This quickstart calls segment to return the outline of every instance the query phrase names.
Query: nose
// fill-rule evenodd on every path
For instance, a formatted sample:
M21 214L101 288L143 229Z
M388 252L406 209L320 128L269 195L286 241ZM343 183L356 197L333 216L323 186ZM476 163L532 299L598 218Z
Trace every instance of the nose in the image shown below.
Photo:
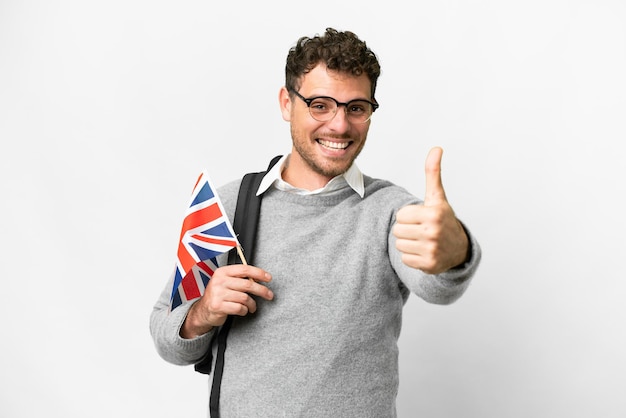
M335 131L339 132L343 132L347 131L350 125L347 115L347 108L345 104L341 104L336 108L335 113L332 119L327 122L328 126Z

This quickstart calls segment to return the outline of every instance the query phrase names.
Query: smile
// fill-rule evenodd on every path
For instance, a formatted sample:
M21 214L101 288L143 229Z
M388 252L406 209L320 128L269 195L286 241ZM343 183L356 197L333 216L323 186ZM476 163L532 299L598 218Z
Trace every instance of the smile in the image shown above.
M328 141L320 139L316 139L318 143L326 148L333 149L341 149L339 150L346 149L350 144L350 142L338 142Z

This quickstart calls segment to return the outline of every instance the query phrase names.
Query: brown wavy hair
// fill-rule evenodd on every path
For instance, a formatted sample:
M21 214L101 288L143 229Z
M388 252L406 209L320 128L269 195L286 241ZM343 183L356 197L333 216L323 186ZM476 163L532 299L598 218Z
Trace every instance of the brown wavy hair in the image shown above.
M289 51L286 62L285 71L285 85L288 90L298 90L301 77L313 69L320 63L324 63L328 69L357 76L366 74L371 83L371 99L374 99L376 84L381 71L379 62L374 52L361 40L353 33L349 31L338 31L332 28L327 28L325 34L312 37L301 37L295 45Z

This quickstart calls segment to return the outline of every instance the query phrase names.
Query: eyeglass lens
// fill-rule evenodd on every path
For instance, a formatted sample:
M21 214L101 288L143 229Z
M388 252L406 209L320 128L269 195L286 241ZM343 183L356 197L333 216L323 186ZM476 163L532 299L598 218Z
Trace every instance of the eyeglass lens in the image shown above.
M329 98L324 98L323 97L312 100L309 106L309 110L313 118L319 121L327 121L333 118L337 110L338 105L335 101ZM349 120L362 123L367 121L373 112L371 104L366 101L360 100L353 100L345 105L346 107L346 114Z

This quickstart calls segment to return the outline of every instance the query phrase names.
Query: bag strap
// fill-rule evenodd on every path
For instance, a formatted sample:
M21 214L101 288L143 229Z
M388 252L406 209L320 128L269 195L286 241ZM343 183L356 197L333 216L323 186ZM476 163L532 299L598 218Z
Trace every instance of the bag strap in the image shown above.
M247 173L243 178L239 190L233 224L233 228L245 253L248 263L253 264L254 256L254 247L256 239L257 225L260 212L262 194L257 197L256 193L263 178L280 159L283 155L278 155L270 161L267 170L260 172ZM210 417L219 418L219 396L224 363L224 354L226 347L226 339L233 320L233 316L228 316L224 324L217 333L217 354L210 399ZM210 375L212 359L211 347L207 353L194 367L197 372ZM234 248L228 255L228 264L242 264L242 260L238 256L237 252Z
M246 174L243 178L239 191L233 224L233 228L243 249L248 254L246 256L248 263L253 264L258 220L260 213L261 201L263 194L257 196L258 189L263 178L282 157L282 155L278 155L273 158L265 171ZM229 252L228 264L241 264L237 251L234 249Z

